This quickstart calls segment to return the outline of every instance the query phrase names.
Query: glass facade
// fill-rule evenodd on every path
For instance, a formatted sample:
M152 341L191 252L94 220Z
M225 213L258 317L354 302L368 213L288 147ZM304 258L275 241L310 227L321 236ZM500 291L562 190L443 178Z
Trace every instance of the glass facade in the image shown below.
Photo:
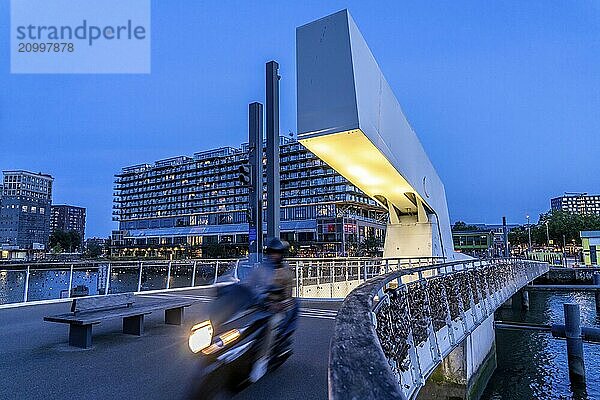
M248 162L247 143L238 148L227 147L196 153L192 157L182 156L158 161L153 164L142 164L124 168L115 177L113 217L119 224L119 230L113 234L113 256L170 256L175 252L177 256L208 256L218 251L216 247L221 246L229 256L243 255L247 248L248 225L246 219L247 189L238 182L238 167ZM356 243L370 235L383 238L387 216L385 209L368 197L299 143L282 137L280 143L281 206L281 224L282 236L289 240L298 255L340 255L352 253Z

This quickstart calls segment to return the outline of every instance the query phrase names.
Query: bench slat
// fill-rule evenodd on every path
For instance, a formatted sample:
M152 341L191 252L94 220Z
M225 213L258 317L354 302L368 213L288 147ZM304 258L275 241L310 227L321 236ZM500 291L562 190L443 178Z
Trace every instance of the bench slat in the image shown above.
M45 317L44 318L45 321L81 325L96 324L106 320L141 315L149 314L154 311L171 309L190 306L194 302L190 300L177 300L173 301L165 301L131 305L133 306L113 309L109 309L91 310Z
M129 307L135 303L135 296L131 293L125 293L123 294L114 294L103 296L83 297L74 299L71 308L71 312L77 313L90 310L109 309L127 307Z

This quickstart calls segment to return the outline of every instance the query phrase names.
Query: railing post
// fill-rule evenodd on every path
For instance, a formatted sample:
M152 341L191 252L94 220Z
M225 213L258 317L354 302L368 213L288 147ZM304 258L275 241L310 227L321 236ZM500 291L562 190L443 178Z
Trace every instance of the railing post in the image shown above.
M105 293L103 294L108 295L109 293L109 289L111 273L111 263L109 262L108 264L106 281L105 288Z
M216 261L215 268L215 273L213 285L216 285L218 278L219 262L220 261Z
M300 298L300 281L299 270L300 270L299 266L299 262L296 262L295 264L296 282L296 297Z
M73 275L73 271L74 267L72 263L70 266L69 287L68 288L68 298L71 298L72 289Z
M367 281L367 262L365 259L363 267L364 277L364 281Z
M234 273L234 278L238 280L239 280L238 270L239 268L239 260L238 258L235 262Z
M142 271L143 265L142 261L138 261L139 267L138 284L137 292L141 292L142 275Z
M189 286L193 287L195 286L196 268L197 261L195 261L193 263L193 267L192 276L191 285Z
M28 264L27 268L25 280L25 282L23 302L27 302L28 298L28 290L30 274L30 267Z
M316 268L316 285L319 285L319 274L321 270L321 267L319 263L317 261Z
M167 278L166 285L166 289L169 289L170 287L171 269L172 265L172 261L169 261L168 264Z
M335 262L332 261L332 266L330 270L331 281L330 288L330 298L333 298L333 294L334 278Z
M345 266L345 281L348 282L349 280L349 269L350 267L348 262Z

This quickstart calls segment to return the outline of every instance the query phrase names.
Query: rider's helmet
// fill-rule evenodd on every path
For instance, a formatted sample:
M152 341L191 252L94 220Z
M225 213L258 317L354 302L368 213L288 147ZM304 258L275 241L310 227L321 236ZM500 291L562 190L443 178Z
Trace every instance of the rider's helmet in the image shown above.
M272 238L267 241L266 252L267 254L271 253L275 253L284 254L289 248L289 243L278 238L273 237L275 238Z

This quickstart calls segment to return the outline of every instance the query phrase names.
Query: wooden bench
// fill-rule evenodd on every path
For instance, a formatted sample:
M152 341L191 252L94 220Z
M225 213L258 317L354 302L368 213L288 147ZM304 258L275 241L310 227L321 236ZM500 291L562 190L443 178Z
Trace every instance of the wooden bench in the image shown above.
M159 302L145 302L141 304L136 304L134 295L129 293L77 298L73 300L70 313L44 317L44 321L70 324L69 335L69 345L82 348L89 348L92 344L92 325L111 319L123 318L123 333L141 336L143 333L143 326L144 316L158 310L165 310L165 324L182 325L184 307L190 306L194 301L183 299L166 299Z

